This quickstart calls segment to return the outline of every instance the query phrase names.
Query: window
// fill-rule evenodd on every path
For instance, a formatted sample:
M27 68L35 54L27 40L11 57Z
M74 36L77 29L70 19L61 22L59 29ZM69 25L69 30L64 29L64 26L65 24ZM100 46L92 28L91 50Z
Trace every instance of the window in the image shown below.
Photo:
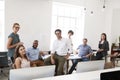
M4 49L4 43L5 39L4 34L4 0L0 0L0 51L3 51Z
M61 29L62 31L62 36L66 38L68 37L68 32L69 30L73 30L74 32L74 34L72 38L73 44L73 48L75 49L77 48L79 44L81 44L83 36L84 30L84 16L85 16L84 12L84 8L79 6L67 4L55 2L53 2L52 13L52 21L51 36L51 45L53 44L53 40L54 41L56 37L54 33L55 29Z

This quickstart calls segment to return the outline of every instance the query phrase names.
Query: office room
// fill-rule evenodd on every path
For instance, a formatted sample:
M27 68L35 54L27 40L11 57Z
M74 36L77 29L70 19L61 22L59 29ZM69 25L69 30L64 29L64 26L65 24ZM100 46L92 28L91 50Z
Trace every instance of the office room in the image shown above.
M0 80L120 80L120 76L118 76L120 73L120 33L119 28L120 30L120 0L0 0Z

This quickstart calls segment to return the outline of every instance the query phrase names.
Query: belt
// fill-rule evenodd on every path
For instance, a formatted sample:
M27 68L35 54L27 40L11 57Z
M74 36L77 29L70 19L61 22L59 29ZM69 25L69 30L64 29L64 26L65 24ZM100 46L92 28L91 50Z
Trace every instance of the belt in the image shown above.
M65 57L67 55L58 55L56 52L56 55L61 57Z

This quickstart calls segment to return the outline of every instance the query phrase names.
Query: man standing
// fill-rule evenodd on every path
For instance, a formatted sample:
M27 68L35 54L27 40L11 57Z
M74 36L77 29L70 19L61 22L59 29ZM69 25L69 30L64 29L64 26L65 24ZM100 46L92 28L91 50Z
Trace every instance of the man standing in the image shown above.
M92 50L90 46L88 45L87 44L87 39L85 37L83 40L83 44L81 45L79 45L78 49L77 47L78 52L78 56L82 58L81 59L77 59L73 60L73 64L70 70L69 69L69 74L71 74L75 68L79 61L89 61L89 58L92 53Z
M68 40L68 39L63 38L61 35L61 33L62 33L60 29L56 29L55 32L55 34L57 38L54 42L53 45L51 53L51 57L50 57L45 60L45 64L49 64L49 63L57 65L56 66L55 71L55 75L63 75L63 67L65 62L69 56L71 52L70 44Z
M41 56L44 55L42 51L38 50L40 49L36 47L38 47L38 40L34 40L33 45L32 47L28 48L26 54L28 58L32 63L32 66L40 66L44 65L44 61L43 61Z
M73 45L71 36L75 35L73 34L75 33L71 30L69 30L68 33L68 39L69 39L72 51L73 54Z

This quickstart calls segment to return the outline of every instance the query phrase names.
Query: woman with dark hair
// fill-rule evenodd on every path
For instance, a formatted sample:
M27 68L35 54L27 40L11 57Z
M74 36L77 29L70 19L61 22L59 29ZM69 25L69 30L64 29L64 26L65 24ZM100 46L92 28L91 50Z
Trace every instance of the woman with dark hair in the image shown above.
M14 23L12 28L13 30L13 31L8 37L7 47L8 51L8 57L10 57L13 63L14 59L13 55L14 56L16 46L20 44L24 44L21 42L20 43L19 35L16 33L19 31L20 27L19 23Z
M14 57L15 60L14 63L15 61L14 66L17 70L19 68L23 68L30 67L30 62L27 58L25 48L23 45L18 45L15 50L15 54Z
M96 55L96 60L102 60L103 57L106 57L107 53L108 55L107 51L109 51L109 44L107 40L107 37L105 33L102 33L101 36L101 40L99 42L98 48L99 48Z

